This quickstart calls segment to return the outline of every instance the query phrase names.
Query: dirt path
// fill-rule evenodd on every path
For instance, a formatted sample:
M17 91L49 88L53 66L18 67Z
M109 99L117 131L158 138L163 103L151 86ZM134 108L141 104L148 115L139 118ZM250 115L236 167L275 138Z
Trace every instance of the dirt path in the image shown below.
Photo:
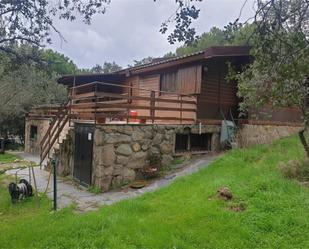
M58 177L57 185L58 187L58 200L57 198L59 209L73 204L75 204L78 211L88 211L97 209L103 205L110 205L125 199L137 197L147 192L154 191L168 185L178 178L187 175L191 174L203 168L206 168L212 162L218 158L218 155L207 155L191 161L185 162L182 168L172 173L168 174L162 178L154 181L143 188L137 190L129 188L122 190L114 191L98 194L94 194L90 192L69 180ZM35 174L39 192L43 192L45 190L48 180L49 172L42 170L38 167L35 167ZM53 197L53 186L52 179L47 192L48 197L52 199ZM28 169L23 169L17 173L27 179ZM6 175L15 175L16 169L6 171Z

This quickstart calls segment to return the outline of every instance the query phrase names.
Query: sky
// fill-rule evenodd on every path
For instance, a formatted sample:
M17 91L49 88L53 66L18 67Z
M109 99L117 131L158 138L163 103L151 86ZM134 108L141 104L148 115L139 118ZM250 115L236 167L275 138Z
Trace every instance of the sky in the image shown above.
M101 15L96 15L90 25L86 25L79 19L73 22L61 20L56 20L55 25L64 37L66 41L62 41L57 34L52 34L52 44L47 47L62 53L72 59L79 68L90 68L97 64L102 65L105 61L110 62L115 62L123 67L132 64L133 60L138 60L149 56L156 57L160 57L169 52L174 52L181 44L170 45L167 40L167 36L159 33L161 23L171 16L176 9L175 0L158 0L155 2L152 0L111 0L111 4L109 5L105 14ZM200 9L200 15L198 20L193 22L198 34L208 31L211 27L216 26L221 28L238 17L242 6L245 0L205 0L196 4ZM242 12L241 20L245 20L253 16L254 12L253 7L253 0L248 0Z

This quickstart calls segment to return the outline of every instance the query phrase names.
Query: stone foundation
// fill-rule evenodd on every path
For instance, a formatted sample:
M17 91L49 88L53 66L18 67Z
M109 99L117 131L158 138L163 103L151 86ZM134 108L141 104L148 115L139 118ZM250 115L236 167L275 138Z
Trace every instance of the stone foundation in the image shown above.
M242 125L242 126L237 136L237 142L240 147L247 147L252 145L272 143L274 141L280 138L287 137L292 135L298 132L301 128L302 127L286 126L263 125L253 125L245 124L247 125Z
M66 137L59 146L59 150L57 150L57 156L59 161L58 166L57 173L62 176L68 176L73 177L74 161L74 154L75 146L74 148L75 140L75 134L73 129L69 130L67 135L66 136Z
M145 166L149 166L151 158L155 157L160 158L162 166L170 164L173 159L176 133L184 133L189 131L194 134L203 133L214 133L212 140L212 146L216 151L219 147L219 135L220 127L216 126L181 125L102 125L96 127L94 136L92 181L93 185L100 188L104 191L132 182L141 175L141 171Z

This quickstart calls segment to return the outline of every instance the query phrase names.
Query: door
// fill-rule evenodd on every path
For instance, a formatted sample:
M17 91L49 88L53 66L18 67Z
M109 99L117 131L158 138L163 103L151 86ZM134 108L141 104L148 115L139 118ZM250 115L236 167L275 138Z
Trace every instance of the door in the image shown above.
M92 166L93 144L94 125L79 124L75 123L75 150L74 163L73 178L77 181L82 185L86 186L90 186L91 182Z

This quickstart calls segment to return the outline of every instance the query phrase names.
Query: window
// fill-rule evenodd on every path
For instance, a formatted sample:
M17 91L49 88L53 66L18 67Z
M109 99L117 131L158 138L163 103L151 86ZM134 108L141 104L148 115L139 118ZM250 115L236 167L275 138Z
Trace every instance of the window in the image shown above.
M172 72L170 73L165 73L161 74L160 81L160 91L171 92L176 92L177 90L177 72Z
M37 138L37 126L31 125L30 130L30 139L32 140L36 140Z
M175 148L175 152L177 153L192 152L200 152L211 151L211 141L212 135L211 133L195 134L189 133L191 134L176 134Z

